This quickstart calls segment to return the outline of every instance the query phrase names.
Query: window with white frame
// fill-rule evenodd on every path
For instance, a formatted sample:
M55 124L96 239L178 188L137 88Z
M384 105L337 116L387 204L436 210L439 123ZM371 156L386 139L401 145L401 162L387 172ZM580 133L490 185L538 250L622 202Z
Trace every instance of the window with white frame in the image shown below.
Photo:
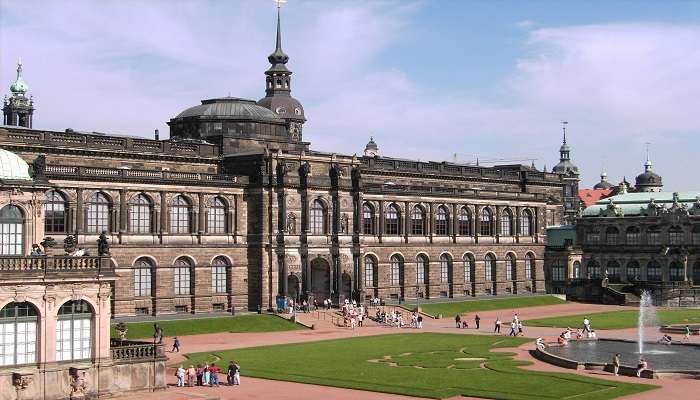
M506 209L501 212L500 223L500 229L499 236L512 236L512 215L510 210Z
M390 283L391 285L396 286L400 285L401 271L401 266L402 260L397 256L392 256L390 260L390 278L391 276Z
M129 207L130 231L134 233L151 233L151 203L147 197L141 193L132 198Z
M424 255L418 255L416 259L416 284L424 284L426 283L425 279L427 266L428 261Z
M471 235L471 219L470 212L467 207L463 207L460 209L458 223L459 235L467 236Z
M138 297L151 296L153 266L150 260L146 258L139 258L134 264L134 296Z
M225 258L220 256L215 258L212 262L211 273L212 271L212 293L227 293L227 278L229 266L229 261Z
M473 259L469 254L465 254L462 259L463 259L464 277L464 282L472 282L473 280L473 272L474 264Z
M448 283L451 281L450 276L450 259L444 254L440 256L440 279L441 283Z
M532 231L532 213L527 209L522 211L521 216L520 235L525 236L532 236L533 232Z
M421 206L415 206L411 215L411 235L424 235L426 230L425 229L425 212Z
M66 302L59 308L56 329L56 361L62 361L88 359L92 356L92 324L93 314L92 307L84 300Z
M448 213L446 207L440 206L437 211L435 223L435 235L448 235L449 231L449 218Z
M11 204L5 206L0 209L0 255L24 255L24 219L23 214L20 208Z
M38 315L37 309L30 303L26 302L11 302L0 310L0 366L32 364L37 363L37 347Z
M398 207L394 204L390 204L387 208L385 215L385 233L388 235L396 235L400 234L400 230L399 217L400 215Z
M374 234L374 215L373 208L369 204L365 203L363 206L363 213L362 226L363 228L362 233L366 235L370 235Z
M533 279L534 273L533 275L535 263L534 255L532 253L528 253L525 257L525 279L529 280Z
M506 280L510 281L516 279L516 264L515 257L511 254L507 254L509 255L506 255L505 263L506 271Z
M219 197L214 197L209 201L207 219L207 233L221 234L226 233L226 203Z
M310 230L313 235L322 235L326 233L326 229L325 218L326 213L325 206L323 202L317 199L313 201L311 206L310 213Z
M99 192L95 193L89 198L87 206L87 231L90 233L99 233L110 230L110 212L111 204L105 194Z
M491 254L487 254L484 259L485 263L485 280L488 281L495 281L496 279L496 272L495 270L496 266L496 262L495 258L496 257Z
M170 233L190 233L190 217L191 207L189 202L183 195L179 195L172 199L170 210Z
M174 290L176 295L191 295L191 273L192 265L188 258L181 257L176 260L174 267Z
M633 226L626 228L626 236L625 240L627 245L639 245L640 243L640 238L641 236L639 227Z
M364 273L365 271L364 277L365 287L376 287L375 280L375 263L374 259L370 256L365 256L364 260L365 266Z
M493 217L491 211L487 208L483 208L481 212L480 221L480 235L485 236L493 236Z
M660 281L662 277L662 273L661 266L659 263L654 260L652 260L648 262L647 267L647 280L654 281Z
M45 232L50 233L66 233L66 205L67 203L64 196L59 192L55 190L51 190L46 193L46 202L44 207L45 213Z

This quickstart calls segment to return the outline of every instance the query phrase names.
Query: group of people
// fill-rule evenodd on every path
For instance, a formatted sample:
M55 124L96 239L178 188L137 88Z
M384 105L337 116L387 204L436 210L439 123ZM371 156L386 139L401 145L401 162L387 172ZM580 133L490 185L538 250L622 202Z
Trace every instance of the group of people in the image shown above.
M341 308L342 313L343 317L343 324L345 327L349 327L353 329L363 326L363 320L368 317L366 308L362 304L358 307L356 302L353 299L352 304L347 298Z
M401 328L406 327L420 329L422 328L423 320L423 316L416 311L410 312L410 321L404 320L404 313L395 309L388 312L378 306L376 309L376 322L384 324L393 327Z
M469 328L468 318L462 318L459 314L455 316L455 320L456 328L466 329ZM474 318L475 326L476 330L480 328L480 317L477 313Z
M637 377L641 377L644 370L648 369L648 363L643 357L639 359L639 361L637 365L636 374ZM618 376L621 364L620 358L620 354L616 353L613 357L612 364L613 372L615 376Z
M524 334L522 321L521 321L517 312L514 312L513 317L511 320L509 336L523 336ZM501 328L503 323L500 317L497 318L494 324L494 333L501 333ZM477 330L478 328L478 321L477 323Z
M214 363L202 365L200 364L195 368L192 364L186 370L181 364L174 374L177 378L177 387L191 386L204 386L219 387L219 378L220 368ZM231 361L228 366L227 373L227 381L229 385L240 385L240 365L235 361Z

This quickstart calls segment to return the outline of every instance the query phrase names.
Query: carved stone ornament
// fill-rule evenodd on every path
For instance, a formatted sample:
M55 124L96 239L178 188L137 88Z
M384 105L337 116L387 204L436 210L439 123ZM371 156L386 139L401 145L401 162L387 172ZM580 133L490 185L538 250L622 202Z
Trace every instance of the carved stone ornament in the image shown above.
M84 397L87 391L88 387L85 370L76 368L69 368L70 380L70 386L71 390L70 397L71 399Z
M16 390L23 390L25 389L32 383L33 379L33 375L29 374L13 373L13 379L12 381L14 386Z
M297 259L297 257L293 255L286 255L285 257L285 261L287 264L291 264L296 263Z

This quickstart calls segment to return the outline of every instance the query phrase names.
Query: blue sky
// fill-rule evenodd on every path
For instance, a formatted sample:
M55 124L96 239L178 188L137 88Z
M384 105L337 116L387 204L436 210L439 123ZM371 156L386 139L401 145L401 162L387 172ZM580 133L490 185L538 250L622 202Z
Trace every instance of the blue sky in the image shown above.
M686 173L699 145L697 113L700 107L700 2L682 1L339 1L289 0L283 9L283 47L290 56L293 95L303 102L308 120L304 133L314 149L359 154L370 135L374 135L382 154L424 160L503 160L534 160L538 168L557 163L561 120L568 120L573 161L582 169L584 187L593 185L604 168L611 181L630 180L643 169L645 142L650 142L654 170L664 177L667 190L700 189L699 175ZM59 130L73 129L150 136L154 128L167 133L167 119L204 98L228 95L257 99L264 95L264 71L274 44L275 7L271 0L225 1L59 1L3 0L0 4L0 83L6 89L13 80L16 58L23 57L25 77L36 100L36 128Z

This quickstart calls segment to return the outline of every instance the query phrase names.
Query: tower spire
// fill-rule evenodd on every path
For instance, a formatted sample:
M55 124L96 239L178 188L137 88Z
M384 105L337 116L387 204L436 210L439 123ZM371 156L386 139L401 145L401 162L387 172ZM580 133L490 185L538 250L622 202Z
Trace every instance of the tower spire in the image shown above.
M566 125L569 123L566 121L562 121L563 137L563 144L566 144Z

